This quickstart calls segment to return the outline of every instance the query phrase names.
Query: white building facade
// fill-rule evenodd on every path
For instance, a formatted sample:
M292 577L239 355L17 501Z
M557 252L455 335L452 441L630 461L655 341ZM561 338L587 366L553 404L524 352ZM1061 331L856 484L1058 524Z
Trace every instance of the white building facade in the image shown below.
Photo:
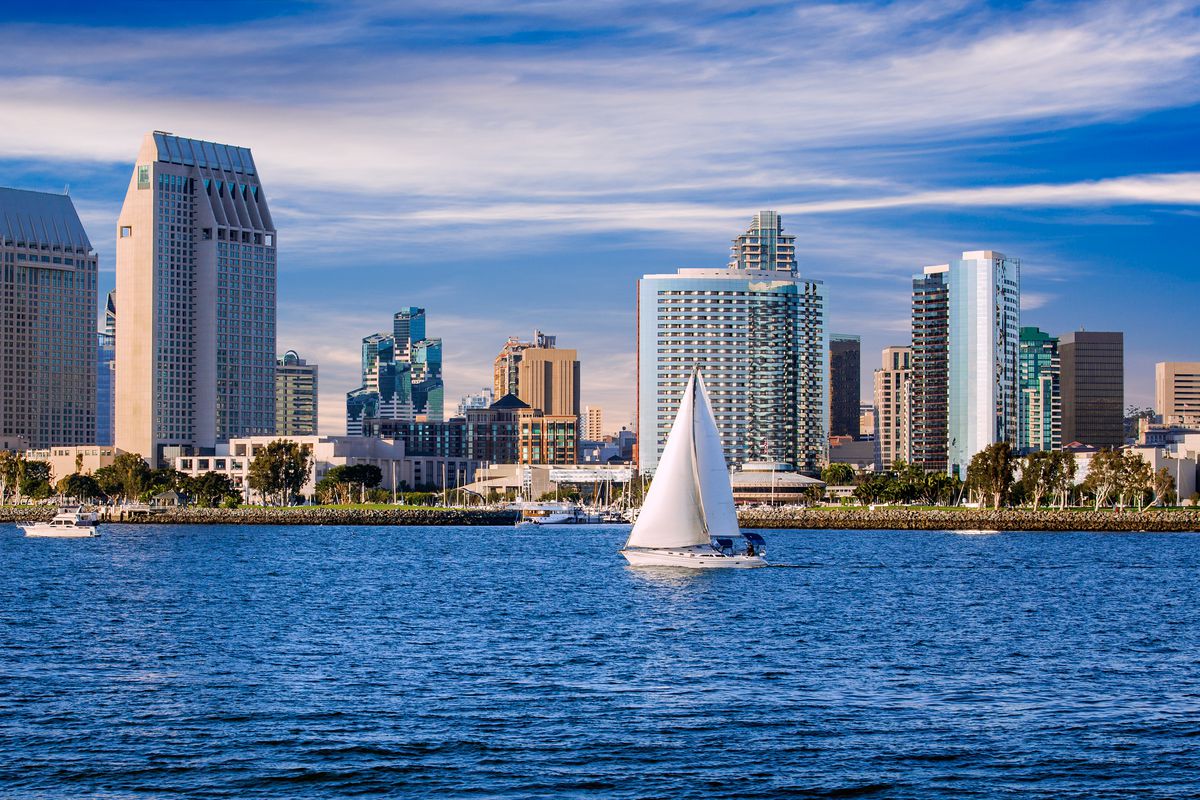
M427 456L407 456L402 440L357 436L295 436L286 438L307 449L312 455L314 466L309 479L299 493L307 498L315 492L315 486L332 467L360 464L371 464L379 467L383 478L379 488L400 491L420 486L463 486L473 481L480 462ZM174 457L173 467L192 477L212 471L228 476L247 502L258 502L262 500L249 487L250 465L260 449L280 438L276 436L253 436L233 439L217 447L215 455L191 455Z
M645 275L638 285L638 383L637 396L639 467L642 473L654 473L690 373L699 366L706 383L729 465L733 466L752 461L784 462L810 474L818 473L827 456L828 415L827 318L825 285L798 275L794 258L794 237L782 235L782 225L774 212L759 212L747 233L735 240L731 267L723 269L680 269L676 273Z
M925 272L944 271L948 292L948 382L947 447L948 472L965 478L968 464L973 456L992 444L1007 440L1015 446L1018 440L1019 406L1020 261L994 251L970 251L947 265L926 268Z
M249 149L154 132L144 138L117 223L116 286L121 308L116 320L115 443L120 449L141 454L154 465L167 458L166 448L204 449L236 437L275 432L276 303L276 233L256 167Z

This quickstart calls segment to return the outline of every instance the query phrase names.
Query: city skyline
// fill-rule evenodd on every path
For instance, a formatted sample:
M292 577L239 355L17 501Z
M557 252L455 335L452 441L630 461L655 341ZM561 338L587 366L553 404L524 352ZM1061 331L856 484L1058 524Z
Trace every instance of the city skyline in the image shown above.
M826 281L833 297L829 329L861 335L866 354L908 343L908 277L951 253L987 248L1021 255L1023 321L1058 336L1077 329L1126 331L1126 403L1152 406L1155 362L1196 360L1171 332L1185 324L1180 303L1147 314L1126 290L1133 284L1150 299L1200 289L1187 267L1200 190L1200 157L1191 141L1200 110L1196 79L1200 22L1190 5L1165 6L1152 14L1118 2L1030 9L979 9L953 4L766 7L721 4L660 11L619 3L604 12L553 3L522 11L482 2L479 17L430 9L389 11L370 4L317 5L226 8L220 24L182 28L114 27L112 19L159 19L134 2L124 14L78 6L55 21L44 9L14 10L0 30L9 98L27 110L0 133L4 185L59 193L67 183L100 261L99 298L113 287L117 216L137 142L151 129L249 147L271 190L271 210L280 232L278 354L294 348L322 367L322 432L340 431L339 398L356 384L362 323L409 303L424 306L446 344L446 396L455 398L488 384L495 342L539 326L573 342L586 369L582 402L605 407L608 427L627 425L633 408L634 282L639 275L724 265L729 233L759 208L777 209L788 221L801 274ZM264 70L271 75L269 97L243 91ZM340 241L362 242L351 276ZM87 119L86 133L46 121ZM864 387L876 359L863 358ZM738 112L734 125L713 108ZM763 75L748 91L747 70ZM450 254L447 236L465 246Z

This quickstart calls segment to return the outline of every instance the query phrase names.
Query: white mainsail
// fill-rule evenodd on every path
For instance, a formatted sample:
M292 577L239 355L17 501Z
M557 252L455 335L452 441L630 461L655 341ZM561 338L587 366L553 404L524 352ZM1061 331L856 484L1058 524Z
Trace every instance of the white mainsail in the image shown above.
M696 378L695 407L693 411L697 478L708 534L712 536L738 536L740 532L732 493L730 477L720 436L702 376L697 371Z
M702 379L696 371L688 383L649 491L625 547L656 548L681 548L708 544L712 535L738 534L738 528L723 450Z

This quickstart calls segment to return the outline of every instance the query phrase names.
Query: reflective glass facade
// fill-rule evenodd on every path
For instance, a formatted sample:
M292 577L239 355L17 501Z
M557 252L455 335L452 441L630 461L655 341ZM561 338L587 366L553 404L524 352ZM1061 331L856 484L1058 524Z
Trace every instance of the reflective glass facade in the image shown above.
M1020 425L1018 449L1021 453L1059 449L1061 445L1061 376L1058 339L1035 327L1021 327L1020 332Z
M913 461L931 471L943 471L965 477L967 466L975 453L1000 440L1017 445L1019 422L1018 397L1020 304L1020 261L992 251L971 251L949 264L930 267L913 279L913 328L912 427L910 445Z
M347 435L363 435L368 433L364 426L364 420L377 419L430 422L441 422L444 418L444 386L442 378L442 340L426 338L426 317L424 308L406 307L393 314L393 332L372 334L362 340L362 386L346 394Z

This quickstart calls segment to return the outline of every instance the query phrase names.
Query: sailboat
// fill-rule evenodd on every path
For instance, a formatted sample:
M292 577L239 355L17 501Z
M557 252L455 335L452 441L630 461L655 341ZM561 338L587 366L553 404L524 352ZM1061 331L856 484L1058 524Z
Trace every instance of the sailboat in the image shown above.
M746 568L766 566L763 539L755 533L742 536L739 528L723 449L702 376L697 368L689 380L647 496L621 554L634 566L665 566L691 568ZM733 537L743 538L748 544L742 552L734 552Z

